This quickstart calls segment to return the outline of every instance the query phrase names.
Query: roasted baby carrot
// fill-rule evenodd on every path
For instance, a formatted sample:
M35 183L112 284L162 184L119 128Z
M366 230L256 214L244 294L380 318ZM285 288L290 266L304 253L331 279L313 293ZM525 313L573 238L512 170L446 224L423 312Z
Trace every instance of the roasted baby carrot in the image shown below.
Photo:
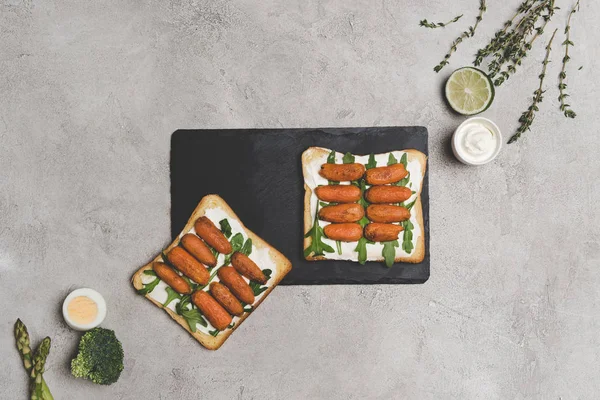
M351 181L360 179L364 174L366 169L364 165L356 163L346 164L323 164L320 171L320 175L329 180L334 181Z
M399 225L379 223L371 223L366 225L364 231L365 237L369 240L375 242L381 242L397 240L399 233L403 231L403 227Z
M343 223L339 224L331 223L333 224L326 225L323 229L324 233L329 239L341 241L346 242L351 242L358 241L362 236L363 230L360 224L356 223Z

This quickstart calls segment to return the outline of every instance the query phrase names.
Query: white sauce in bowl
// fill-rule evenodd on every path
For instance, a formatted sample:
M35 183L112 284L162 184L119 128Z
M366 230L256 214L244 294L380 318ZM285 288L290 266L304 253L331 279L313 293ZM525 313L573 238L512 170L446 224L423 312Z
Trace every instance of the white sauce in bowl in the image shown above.
M475 117L466 121L458 127L453 136L452 145L454 153L459 160L466 164L477 165L484 164L496 157L500 150L502 141L499 129L492 121L481 117Z

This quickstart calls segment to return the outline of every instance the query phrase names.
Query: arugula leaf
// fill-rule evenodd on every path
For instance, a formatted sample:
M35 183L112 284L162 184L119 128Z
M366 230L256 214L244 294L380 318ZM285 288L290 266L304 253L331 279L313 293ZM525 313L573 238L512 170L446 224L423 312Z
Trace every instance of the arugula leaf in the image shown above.
M160 279L157 276L155 271L151 269L143 271L143 274L156 277L155 279L148 283L143 284L143 288L137 290L137 294L145 295L152 292L156 286L160 283Z
M202 290L207 287L206 286L210 285L210 284L216 275L217 275L218 271L219 268L213 268L207 284L202 286L197 285L198 290Z
M176 306L176 313L184 318L188 324L189 327L192 332L196 332L196 325L199 324L205 327L208 327L206 320L202 316L199 310L192 305L192 309L188 308L188 305L191 305L191 295L184 295L181 299Z
M304 250L304 257L308 257L311 253L315 256L322 256L326 252L331 253L335 252L333 248L322 241L322 237L324 236L323 228L319 225L318 220L318 213L319 205L317 204L313 226L305 235L305 238L311 238L311 242L309 246Z
M406 253L410 254L414 248L414 246L412 242L414 225L412 224L410 220L402 221L402 225L404 228L402 244L402 248Z
M366 264L367 256L367 248L366 250L367 239L363 237L361 237L358 242L357 246L354 250L359 253L358 254L358 262L362 265Z
M167 286L166 289L165 289L168 295L167 298L163 304L164 307L167 307L173 300L177 299L181 299L181 296L174 290L171 287Z
M404 166L406 170L408 166L407 153L403 153L402 157L401 155L400 163L404 165Z
M327 159L327 163L331 164L335 164L335 159L336 153L333 149L328 156Z
M219 330L215 329L210 331L209 330L209 334L214 337L216 337L220 332Z
M389 156L387 166L390 166L398 163L398 160L394 157L393 153L389 153Z
M400 186L405 186L409 183L410 179L410 172L408 172L406 177L402 179L393 185Z
M402 206L406 208L410 211L413 207L416 202L417 199L414 200L410 203L406 205L404 205Z
M156 286L160 283L160 279L158 277L149 283L145 284L143 284L143 289L139 289L138 288L137 293L141 295L145 295L152 292Z
M229 239L231 236L232 232L231 227L227 219L222 219L224 220L219 221L222 233Z
M336 241L336 245L338 254L340 255L342 254L341 241Z
M410 172L408 172L407 176L395 184L397 186L406 186L410 181ZM401 155L400 163L404 165L405 169L408 170L408 166L407 153L403 153L402 157Z
M358 222L361 226L363 228L370 223L370 220L365 216L358 221Z
M387 267L391 267L394 263L396 254L396 252L395 248L400 246L397 240L393 240L395 241L390 241L382 243L384 244L384 246L382 252L382 254L385 260L385 263Z
M219 254L219 252L215 249L209 246L208 246L215 258L218 258Z
M231 242L231 244L234 252L239 250L243 247L244 243L244 238L242 234L241 233L237 233L232 237Z
M366 183L365 179L361 179L357 184L361 190L361 197L359 200L358 204L359 204L364 208L368 207L369 203L365 200L364 195L365 190L366 192ZM363 228L370 222L368 218L364 215L358 222Z
M335 161L336 153L333 149L328 156L327 159L327 163L330 164L334 164L336 163ZM328 184L331 185L338 185L339 183L339 182L328 180Z
M232 251L231 253L226 255L224 261L223 266L229 265L231 258L231 257L236 251L240 251L244 245L244 238L242 234L241 233L237 233L231 238L230 242L232 247ZM251 243L250 241L250 245L251 247Z
M250 238L248 238L241 249L240 248L240 252L248 256L251 254L252 250L252 239Z
M364 193L366 190L366 183L365 179L361 179L358 184L358 185L361 190L361 198L360 198L358 203L363 207L366 208L369 204L364 197Z
M375 158L374 154L370 154L369 157L368 162L365 166L367 170L370 169L375 168L377 164Z
M180 298L180 302L176 303L175 310L178 315L182 315L180 314L185 310L186 310L188 305L191 304L191 295L185 295Z
M348 152L343 156L343 160L342 158L344 164L350 164L355 162L355 156Z
M264 292L264 291L268 289L268 287L266 286L260 287L260 285L256 284L252 285L254 284L250 283L250 287L251 287L253 291L255 296L257 296Z
M364 265L367 259L367 250L366 245L369 244L374 244L375 242L369 240L364 237L361 237L358 242L356 247L354 250L358 252L358 257L359 255L358 262L362 265Z
M193 291L197 288L198 288L199 285L184 275L180 276L189 284Z
M253 307L251 306L247 307L249 308L244 308L243 311L249 313L251 313L253 311Z
M199 324L207 328L207 323L200 312L197 308L193 308L188 310L184 310L181 315L187 322L189 327L192 332L196 332L196 324Z
M255 296L257 296L264 292L264 291L268 289L268 286L262 286L262 288L260 283L254 281L250 281L249 285L252 289ZM263 274L267 277L267 280L269 280L271 276L272 272L273 271L269 269L266 269L262 270Z

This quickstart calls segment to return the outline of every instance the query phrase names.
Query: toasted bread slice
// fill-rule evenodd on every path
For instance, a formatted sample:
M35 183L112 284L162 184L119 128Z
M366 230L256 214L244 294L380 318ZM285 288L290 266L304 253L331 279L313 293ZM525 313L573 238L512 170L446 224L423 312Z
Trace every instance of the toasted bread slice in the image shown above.
M282 254L254 233L245 227L234 212L222 198L217 195L207 195L199 203L179 236L164 250L165 254L178 245L181 237L187 233L194 232L195 221L212 209L219 209L230 219L238 222L244 237L252 239L252 244L256 249L267 253L271 260L272 274L267 284L268 288L264 292L257 296L252 306L253 312L271 292L274 288L292 268L290 261ZM240 318L234 317L235 326L220 332L215 337L205 331L209 328L198 327L195 333L191 331L185 319L170 308L165 306L152 295L156 289L144 296L158 307L163 309L179 324L207 349L214 350L219 348L251 313L245 312ZM150 262L142 267L132 277L133 286L138 290L143 289L143 279L144 271L151 270L154 262L163 261L162 251ZM218 281L216 274L210 282ZM212 271L213 273L221 266L218 264ZM256 251L248 256L252 259ZM260 266L260 262L254 260ZM211 328L210 322L207 327ZM217 221L214 221L219 226Z
M413 185L412 188L415 192L408 202L416 201L411 210L410 222L415 226L412 241L414 248L409 254L402 249L402 232L398 241L400 245L396 252L395 262L420 263L425 258L425 245L423 215L421 199L422 182L426 172L427 156L418 150L408 149L373 155L380 160L386 160L392 152L398 161L403 154L407 154L408 169L411 173L409 182ZM327 184L326 180L318 175L318 171L321 165L325 163L332 150L319 147L310 147L302 153L302 162L305 192L304 203L304 231L305 235L312 228L314 221L314 211L317 206L318 199L313 193L314 189L321 184ZM344 250L342 255L335 253L327 253L317 256L310 254L305 257L308 261L338 259L358 261L358 253L354 251L347 251L356 248L357 242L351 242L342 244ZM384 245L378 243L366 245L372 250L366 261L384 261L380 249ZM366 164L369 155L364 156L354 155L359 163ZM312 237L304 237L303 248L307 249L312 243ZM336 249L336 242L323 237L323 242ZM336 163L342 163L343 153L335 153ZM388 163L377 161L377 167L384 166ZM320 220L319 224L326 224Z

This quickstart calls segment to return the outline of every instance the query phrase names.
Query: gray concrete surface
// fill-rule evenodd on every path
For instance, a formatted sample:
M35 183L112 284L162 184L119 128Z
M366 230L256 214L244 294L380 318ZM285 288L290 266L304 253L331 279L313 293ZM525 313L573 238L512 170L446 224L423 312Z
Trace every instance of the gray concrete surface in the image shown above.
M458 165L449 152L450 133L464 119L449 112L441 98L440 86L451 70L471 62L473 52L513 13L520 0L491 4L476 38L464 43L441 75L431 72L458 31L474 21L477 1L364 1L63 1L5 0L0 3L0 271L0 399L26 399L27 383L11 334L16 317L24 319L36 341L49 334L54 341L46 377L57 399L594 399L600 396L600 221L598 77L600 6L588 0L574 19L573 39L576 43L568 81L577 118L569 121L558 113L555 88L560 61L559 35L548 77L549 89L533 128L520 143L505 147L496 162L478 169ZM426 125L430 132L432 278L423 286L280 287L219 352L205 351L167 317L133 292L128 278L170 240L169 135L179 128L370 126L374 125ZM65 326L58 309L69 289L87 285L104 293L110 309L104 326L115 329L126 351L125 370L119 383L106 388L70 377L68 365L80 336ZM515 130L520 113L527 107L544 52L539 42L519 73L497 92L495 104L485 115L495 120L507 136ZM418 28L418 19L446 20L464 11L464 19L443 31ZM561 27L571 2L559 1L562 9L551 26Z

